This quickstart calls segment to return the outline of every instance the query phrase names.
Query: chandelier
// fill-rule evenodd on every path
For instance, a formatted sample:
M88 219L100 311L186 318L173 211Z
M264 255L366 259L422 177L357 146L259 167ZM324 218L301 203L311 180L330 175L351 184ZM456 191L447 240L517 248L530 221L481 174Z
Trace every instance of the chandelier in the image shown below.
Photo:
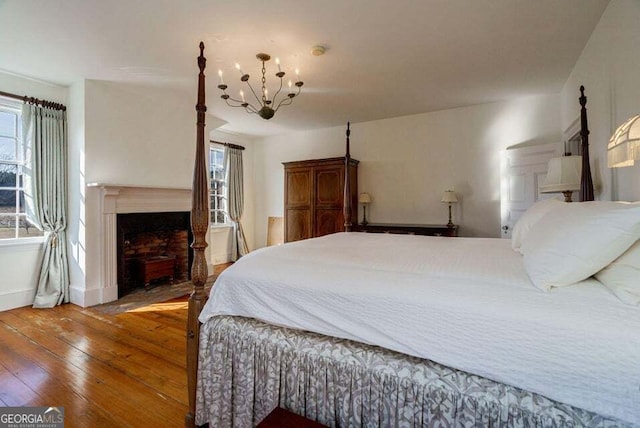
M262 64L262 69L261 88L258 94L249 82L250 75L243 72L238 63L234 64L241 76L240 80L246 83L257 102L255 105L247 101L244 93L241 89L239 93L241 99L236 99L230 96L226 91L228 87L224 82L222 70L218 70L220 81L218 87L222 92L221 98L231 107L244 107L247 112L252 114L255 113L266 120L271 119L280 107L292 104L293 98L299 95L303 84L300 78L298 69L296 69L296 82L288 81L288 91L286 95L281 95L279 101L277 97L281 94L283 86L283 79L286 73L281 70L280 61L276 57L276 64L279 71L274 75L280 79L279 88L270 100L268 90L266 87L266 72L265 63L271 59L271 56L265 53L258 53L256 57ZM297 88L297 92L294 92L293 84Z

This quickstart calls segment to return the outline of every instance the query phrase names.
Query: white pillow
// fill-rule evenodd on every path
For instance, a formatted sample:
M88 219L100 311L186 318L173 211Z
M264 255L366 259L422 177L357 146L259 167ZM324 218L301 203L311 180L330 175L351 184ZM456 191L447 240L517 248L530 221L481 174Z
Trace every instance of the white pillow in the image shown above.
M520 251L522 243L526 238L531 228L545 215L553 209L565 203L557 199L545 199L537 202L530 207L517 221L513 229L511 238L512 248L517 251Z
M640 241L638 241L621 256L602 270L596 274L596 278L618 297L622 302L633 305L640 305Z
M574 284L595 274L609 264L623 253L640 238L640 204L634 204L618 202L583 202L579 203L568 203L550 211L533 226L521 248L525 268L534 285L544 290Z

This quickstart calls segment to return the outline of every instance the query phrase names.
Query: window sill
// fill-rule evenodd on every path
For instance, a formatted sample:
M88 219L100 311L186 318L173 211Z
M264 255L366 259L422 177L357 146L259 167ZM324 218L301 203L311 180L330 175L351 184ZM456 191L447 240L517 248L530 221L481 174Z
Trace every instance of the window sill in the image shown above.
M211 224L210 227L213 233L220 232L222 232L228 229L230 229L234 226L231 224Z
M31 246L35 248L41 246L45 240L45 236L39 237L22 238L8 239L4 239L0 240L0 248L7 247L27 247Z

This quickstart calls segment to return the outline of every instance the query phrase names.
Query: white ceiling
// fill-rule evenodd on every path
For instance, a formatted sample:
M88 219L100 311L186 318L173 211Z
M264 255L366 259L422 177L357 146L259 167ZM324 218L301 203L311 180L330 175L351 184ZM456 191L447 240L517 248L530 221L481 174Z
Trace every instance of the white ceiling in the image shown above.
M181 0L0 0L0 70L64 85L86 78L174 88L195 101L198 41L205 41L208 79L207 100L209 113L228 122L223 129L251 135L268 135L289 131L342 125L347 121L360 122L560 91L609 0ZM217 69L222 68L232 96L240 89L239 75L232 65L238 61L255 82L261 67L254 54L263 51L280 58L285 72L298 67L305 84L302 95L291 106L282 108L270 122L227 106L219 97ZM311 46L319 44L328 47L325 56L317 57L310 55ZM272 62L267 82L275 83L275 66Z

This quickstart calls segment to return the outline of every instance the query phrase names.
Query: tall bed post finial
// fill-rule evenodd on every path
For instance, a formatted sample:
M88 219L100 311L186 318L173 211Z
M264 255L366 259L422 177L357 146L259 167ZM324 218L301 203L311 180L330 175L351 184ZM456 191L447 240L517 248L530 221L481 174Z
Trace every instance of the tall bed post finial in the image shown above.
M581 141L582 169L580 191L580 201L594 201L594 189L590 166L589 149L589 133L586 108L587 98L584 94L585 88L581 84L579 101L581 106L581 131L580 129Z
M344 174L344 183L343 206L344 228L346 232L351 232L352 226L352 199L351 190L350 167L351 162L350 151L350 121L347 125L346 136L345 165Z
M193 288L188 303L187 336L187 372L189 407L188 413L185 417L185 427L195 427L195 402L200 324L198 317L207 299L204 286L208 276L208 271L205 253L207 247L206 236L209 226L207 161L205 147L205 114L207 109L205 103L205 75L206 59L204 55L204 44L200 42L200 54L196 61L199 67L198 84L198 91L196 108L197 116L196 153L193 180L192 194L191 227L194 239L191 245L194 252L194 257L191 269L191 277Z

